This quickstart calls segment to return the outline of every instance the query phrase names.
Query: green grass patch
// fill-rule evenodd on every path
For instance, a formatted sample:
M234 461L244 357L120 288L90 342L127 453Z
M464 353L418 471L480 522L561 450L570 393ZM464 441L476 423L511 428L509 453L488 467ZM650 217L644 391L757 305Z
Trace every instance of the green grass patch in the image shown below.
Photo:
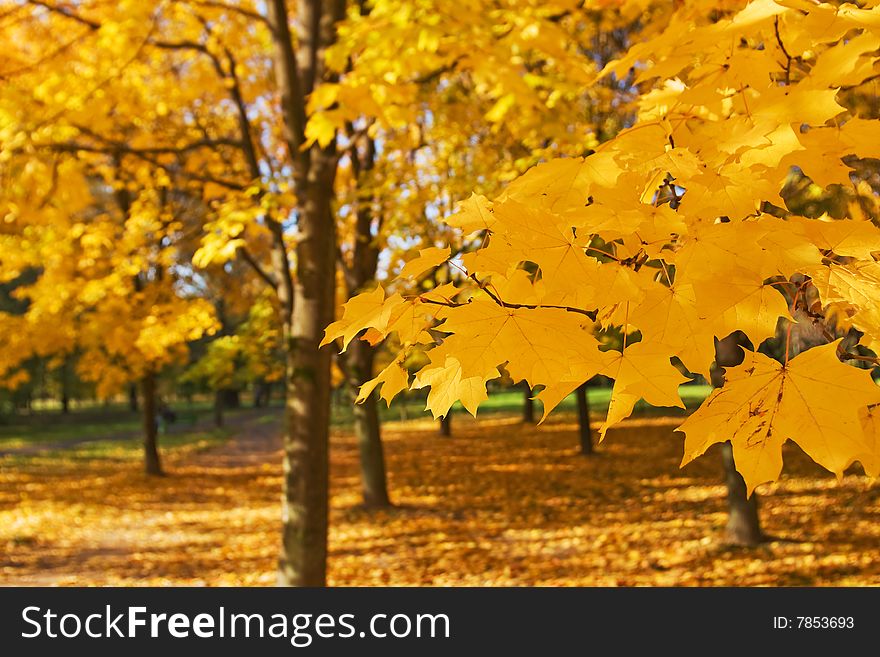
M68 441L100 439L117 440L125 438L131 434L139 434L143 425L143 416L138 412L133 412L126 408L97 406L92 408L77 408L66 414L55 411L36 411L28 414L0 416L0 451L50 443L63 443ZM190 430L198 423L212 422L213 410L206 402L182 403L171 405L177 417L168 436ZM223 416L232 417L251 408L244 406L238 409L226 409Z
M415 419L430 416L430 412L425 410L425 400L421 398L403 396L395 399L388 409L384 401L379 401L379 412L382 421ZM505 389L490 392L489 398L480 405L478 415L491 414L506 414L521 413L524 403L524 394L523 390ZM681 398L687 409L693 409L700 405L712 390L710 385L685 384L679 390ZM606 415L610 401L611 387L590 387L587 392L591 413ZM353 420L352 402L343 400L335 400L332 410L332 424L340 426L350 425ZM680 409L661 407L654 407L640 400L635 406L634 413L641 415L683 413ZM553 413L575 412L577 406L576 397L572 393L555 408ZM539 418L543 411L543 406L540 401L535 401L535 415ZM466 412L459 402L453 406L453 414Z
M18 423L0 426L0 449L13 449L35 444L60 442L129 433L137 431L141 423L140 418L133 416L127 419L108 418L104 421L97 421L93 420L83 421L72 415L68 417L55 417L55 423L49 424L38 423L34 424Z
M79 444L69 450L60 450L46 454L65 455L69 452L75 452L77 457L86 459L109 458L120 460L141 460L143 452L143 448L140 436L131 440L104 440ZM225 428L216 428L209 430L193 431L160 435L158 441L160 451L164 453L178 453L204 450L222 444L230 438L230 430Z
M4 467L13 467L65 462L69 463L102 460L118 462L138 462L143 460L143 450L142 437L138 436L123 440L98 440L76 444L67 448L46 450L31 454L11 454L0 458L0 463ZM230 438L231 430L224 428L217 428L208 430L190 431L160 435L158 439L159 452L163 456L179 456L208 449L225 443Z

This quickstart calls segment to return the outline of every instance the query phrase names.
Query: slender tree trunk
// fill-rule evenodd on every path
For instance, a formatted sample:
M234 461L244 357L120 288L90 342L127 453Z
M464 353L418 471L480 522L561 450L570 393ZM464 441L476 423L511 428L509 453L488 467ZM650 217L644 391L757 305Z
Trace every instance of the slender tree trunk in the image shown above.
M133 383L129 385L128 395L129 401L129 408L131 412L135 413L139 411L138 404L138 398L137 385Z
M729 513L726 528L726 539L729 543L746 546L755 546L761 543L764 539L760 526L757 495L747 496L747 488L744 480L735 467L731 443L729 441L722 444L722 457L728 494L727 495Z
M375 391L362 403L354 405L354 427L359 446L363 502L366 507L387 507L391 505L388 493L383 444L381 439L380 426L377 403L378 398ZM349 354L346 362L351 386L356 392L364 382L372 378L375 353L374 348L366 342L359 341L349 346Z
M386 507L390 505L378 407L378 396L374 391L362 404L354 404L353 411L355 432L359 443L362 488L364 505L368 507ZM375 281L377 272L380 249L377 245L374 230L378 233L381 228L383 217L375 212L375 205L370 197L359 194L355 203L355 221L350 261L342 260L342 268L348 296L353 296ZM365 382L373 378L375 348L366 342L358 341L349 349L349 356L339 361L345 370L350 385L356 393ZM353 176L358 186L372 182L369 176L375 165L376 153L375 141L367 136L356 138L349 133L355 144L349 153ZM362 2L361 11L366 6Z
M326 578L329 475L328 453L331 387L331 345L319 349L325 327L333 320L335 288L335 218L331 207L336 161L334 153L321 153L313 156L305 205L301 209L296 257L297 274L294 285L291 318L285 329L287 360L286 384L287 390L286 410L287 430L284 443L283 516L283 546L279 569L279 584L296 586L324 586Z
M522 381L522 387L524 395L523 404L523 414L522 418L524 423L529 424L534 424L534 402L532 390L527 381Z
M439 434L444 437L451 437L452 433L451 428L451 424L452 410L450 409L445 416L440 418L439 429Z
M590 417L590 412L588 396L587 383L579 385L575 392L577 402L579 431L580 450L581 454L589 456L595 452Z
M254 408L260 408L268 405L267 395L268 391L268 383L263 380L254 381L253 400L253 404Z
M69 358L65 358L60 370L61 404L62 408L61 410L62 414L68 414L70 410L70 367Z
M217 395L224 409L236 409L241 407L240 390L229 388L217 390Z
M149 373L141 380L141 387L143 399L144 461L145 472L149 475L161 475L162 471L158 447L157 405L156 382L154 373Z
M213 413L213 418L215 427L220 428L224 426L224 405L221 391L217 390L214 394Z
M326 347L319 350L320 334L332 309L330 297L314 287L296 283L296 312L285 330L287 358L286 385L286 434L284 438L282 536L282 551L279 563L279 584L289 586L325 586L326 576L329 476L330 352ZM305 249L299 248L300 267L310 264L318 270L328 265L315 258L303 259ZM329 281L334 279L330 271L323 274Z
M722 444L722 460L727 488L728 518L726 529L726 540L734 545L755 546L761 543L764 539L760 526L757 495L753 493L751 497L747 497L747 488L743 479L735 467L732 447L729 441ZM739 365L743 360L744 355L741 346L744 336L738 332L716 342L716 361L710 373L712 386L721 387L724 382L724 368Z
M267 223L271 235L273 283L282 309L284 346L286 359L285 387L286 431L284 438L282 523L282 546L279 559L278 584L290 586L324 586L326 578L329 466L328 454L331 386L331 346L319 347L325 327L332 321L335 308L336 227L333 204L337 159L335 141L325 147L315 144L305 149L306 98L320 81L333 82L338 78L324 68L324 50L335 41L337 22L344 17L345 0L301 0L296 6L297 39L290 32L290 20L286 0L267 0L274 50L274 70L281 102L283 136L286 142L297 199L295 259L288 256L288 244L281 221L271 217ZM245 114L241 116L243 137L254 176L260 176Z

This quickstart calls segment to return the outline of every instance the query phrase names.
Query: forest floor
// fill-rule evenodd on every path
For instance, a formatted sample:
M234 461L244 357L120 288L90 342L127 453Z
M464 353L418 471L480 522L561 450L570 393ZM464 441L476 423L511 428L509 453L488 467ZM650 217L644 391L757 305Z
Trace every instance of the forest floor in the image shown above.
M880 486L853 471L839 482L789 443L783 480L759 487L762 521L771 541L753 550L724 545L725 497L719 453L713 451L681 470L682 437L672 431L681 418L651 417L632 419L610 433L593 458L578 455L575 418L563 415L535 428L506 415L476 421L456 415L452 438L441 438L432 421L388 422L384 437L394 509L372 513L360 507L357 446L350 432L337 430L332 439L332 484L329 583L336 585L880 585ZM59 451L0 458L0 585L272 585L279 544L280 462L279 413L243 419L222 444L211 438L170 447L165 453L166 477L150 479L141 473L138 451L130 446L86 444Z

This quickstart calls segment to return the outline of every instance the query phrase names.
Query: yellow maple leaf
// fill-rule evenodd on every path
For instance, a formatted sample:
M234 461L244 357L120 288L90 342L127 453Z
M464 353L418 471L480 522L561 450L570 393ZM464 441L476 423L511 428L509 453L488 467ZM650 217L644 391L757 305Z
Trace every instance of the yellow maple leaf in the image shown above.
M782 469L782 446L789 439L797 443L814 461L840 476L853 461L858 460L874 473L879 457L876 440L865 435L859 415L867 406L880 403L880 389L872 380L869 372L842 364L836 356L839 341L810 349L784 365L758 352L747 352L743 364L727 370L723 387L717 389L677 430L686 434L682 466L702 454L713 444L731 440L737 470L744 476L749 495L757 485L777 479Z
M437 329L452 333L432 354L447 354L455 356L461 363L464 378L487 375L499 365L507 362L507 369L515 380L526 379L532 386L570 377L573 368L595 366L597 372L603 363L603 357L598 349L598 343L591 334L592 322L585 316L554 308L520 308L503 306L486 297L482 296L463 306L442 309L438 316L447 320ZM572 351L560 349L561 344L568 346Z
M866 260L872 260L872 253L880 251L880 230L870 220L833 220L824 215L817 219L807 219L800 217L793 217L790 221L799 227L811 240L820 249L832 251L837 255L854 257Z
M709 371L715 353L713 328L698 317L693 284L677 283L668 287L657 283L649 289L643 301L635 306L629 317L629 321L642 332L643 341L664 345L670 348L670 354L678 356L690 371L709 377Z
M451 251L449 247L430 247L419 250L419 256L407 262L398 274L398 278L419 278L421 275L445 262L449 258Z
M384 290L381 285L377 285L373 290L355 296L345 304L343 318L329 325L325 330L325 336L319 346L325 345L340 337L343 337L343 352L359 332L367 328L374 328L383 333L396 308L407 303L399 294L395 293L386 299Z
M769 171L760 171L761 167L745 169L736 164L728 164L715 169L707 169L685 182L686 192L680 206L680 211L689 216L711 221L720 216L726 216L732 219L739 219L756 213L762 200L778 201L782 180L773 178Z
M880 334L880 263L872 261L857 261L846 265L832 262L804 271L811 277L811 281L818 291L823 304L828 305L836 305L838 310L847 310L845 326L854 326L865 333L861 343L876 351Z
M584 159L576 158L559 158L535 166L508 186L501 198L524 202L561 216L570 211L582 209L587 202L591 189L596 185L608 188L613 187L622 170L614 160L613 154L597 152Z
M496 222L493 216L492 205L483 195L472 194L468 199L460 203L456 213L444 219L445 223L453 227L459 228L465 233L471 233L481 230L492 229Z
M621 352L608 352L612 357L609 363L601 372L615 380L607 417L600 429L600 441L604 437L609 428L629 416L638 400L643 399L653 406L668 406L685 408L678 393L679 385L689 380L670 363L670 352L665 346L644 342L640 342L627 347Z
M403 364L403 352L375 377L362 385L356 399L357 404L366 400L377 386L382 385L380 398L385 400L388 406L397 394L408 387L409 380L407 371Z
M412 386L415 389L431 386L427 399L426 410L430 410L435 419L445 416L456 401L460 401L467 411L475 416L480 403L487 399L486 381L501 376L496 367L483 374L475 376L464 376L461 361L453 357L443 357L438 354L432 354L432 357L443 358L441 366L429 365L418 372Z

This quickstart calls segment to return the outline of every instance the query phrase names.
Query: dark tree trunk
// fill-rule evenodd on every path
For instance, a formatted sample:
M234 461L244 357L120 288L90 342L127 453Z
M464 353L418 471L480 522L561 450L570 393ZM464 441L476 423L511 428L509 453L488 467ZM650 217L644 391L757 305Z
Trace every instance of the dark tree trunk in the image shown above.
M157 400L155 374L149 373L141 380L141 388L143 399L144 459L144 467L147 475L161 475L162 471L158 447Z
M129 405L130 412L137 413L139 409L138 404L138 396L137 385L133 383L129 385L128 395Z
M731 443L729 441L722 444L722 456L725 474L729 515L726 527L726 541L733 544L747 546L755 546L761 543L764 539L760 526L757 495L747 496L746 483L735 467Z
M224 409L225 407L222 396L219 390L214 393L213 414L213 418L215 427L220 428L224 426Z
M285 586L325 586L326 578L329 475L329 438L331 371L331 346L319 347L325 327L332 321L335 308L336 225L333 205L337 158L335 141L322 148L318 143L305 148L306 99L318 82L335 82L339 77L324 68L324 50L335 41L337 23L345 16L345 0L301 0L296 7L297 38L293 38L286 0L268 0L267 7L274 53L274 72L280 97L282 135L286 143L297 202L296 219L298 232L293 261L288 255L289 244L279 217L268 217L267 226L271 236L272 281L282 311L285 358L286 425L283 456L282 548L279 556L278 583ZM239 111L243 138L251 172L255 178L261 176L245 111Z
M764 539L760 526L757 495L753 493L751 497L747 497L747 487L742 477L736 469L731 442L725 442L722 446L722 459L727 489L728 513L728 520L726 528L726 540L734 545L755 546L761 543ZM745 356L740 345L744 342L744 336L738 332L716 342L716 360L710 373L712 386L721 387L724 382L724 368L741 364Z
M380 424L378 413L378 398L375 391L362 403L354 405L354 427L359 446L363 502L366 507L387 507L391 505L388 493L383 444L381 439ZM361 385L372 378L375 350L371 345L361 340L350 345L346 363L352 388L357 391Z
M374 391L362 404L354 404L353 411L355 432L359 443L362 488L364 505L370 507L386 507L390 505L378 407L378 396ZM364 195L356 195L354 232L350 260L342 262L347 295L351 297L373 284L376 278L380 249L377 245L374 229L379 232L383 217L377 214L371 197ZM373 378L375 348L368 343L358 340L349 349L349 356L340 360L351 387L356 393L364 383ZM366 136L355 140L354 148L350 149L349 156L356 184L370 183L369 173L375 167L376 145L372 138ZM361 3L361 10L365 11L365 3Z
M236 389L220 389L215 392L213 409L215 426L219 428L224 425L224 411L228 409L235 409L241 407L240 391Z
M324 586L326 581L327 529L328 525L330 376L331 353L327 347L319 349L320 334L332 309L331 299L320 290L304 289L302 283L297 283L296 312L285 330L287 350L286 389L286 432L284 439L282 535L282 550L279 562L279 584L286 586ZM325 271L321 278L333 279L332 271ZM310 258L312 264L318 268L322 262ZM300 267L304 264L300 247Z
M267 398L266 400L267 394L268 383L263 380L254 381L253 394L253 404L254 408L260 408L268 405Z
M236 389L222 389L217 391L217 395L224 409L236 409L241 407L241 402L240 391Z
M452 434L451 428L451 424L452 410L450 409L445 416L440 418L439 429L439 434L444 437L450 437Z
M531 386L524 380L521 385L524 393L523 406L523 414L522 418L524 423L529 424L534 424L534 401Z
M324 586L326 581L329 477L329 432L331 377L331 346L319 347L324 329L333 319L335 286L336 234L333 207L336 156L334 146L322 149L315 146L303 153L291 152L293 158L309 158L307 163L300 162L294 173L298 199L298 236L291 298L281 295L285 314L284 340L287 359L286 376L286 433L284 440L282 538L278 583L287 586ZM300 35L299 75L295 72L285 1L274 0L270 3L276 41L282 44L276 73L282 77L282 103L291 113L304 114L302 93L311 91L323 53L323 46L331 42L326 33L335 31L331 8L316 0L300 3L297 18L304 26L321 25ZM287 262L283 236L275 238L275 256ZM283 276L289 264L276 263L275 270ZM302 144L300 134L288 134L295 144ZM301 89L291 87L303 80ZM273 227L277 234L281 226Z
M593 440L587 387L586 383L579 385L575 392L577 402L580 449L581 454L586 455L591 455L595 452Z
M61 407L62 405L61 413L67 415L70 410L70 367L69 358L66 358L63 363L60 369Z

